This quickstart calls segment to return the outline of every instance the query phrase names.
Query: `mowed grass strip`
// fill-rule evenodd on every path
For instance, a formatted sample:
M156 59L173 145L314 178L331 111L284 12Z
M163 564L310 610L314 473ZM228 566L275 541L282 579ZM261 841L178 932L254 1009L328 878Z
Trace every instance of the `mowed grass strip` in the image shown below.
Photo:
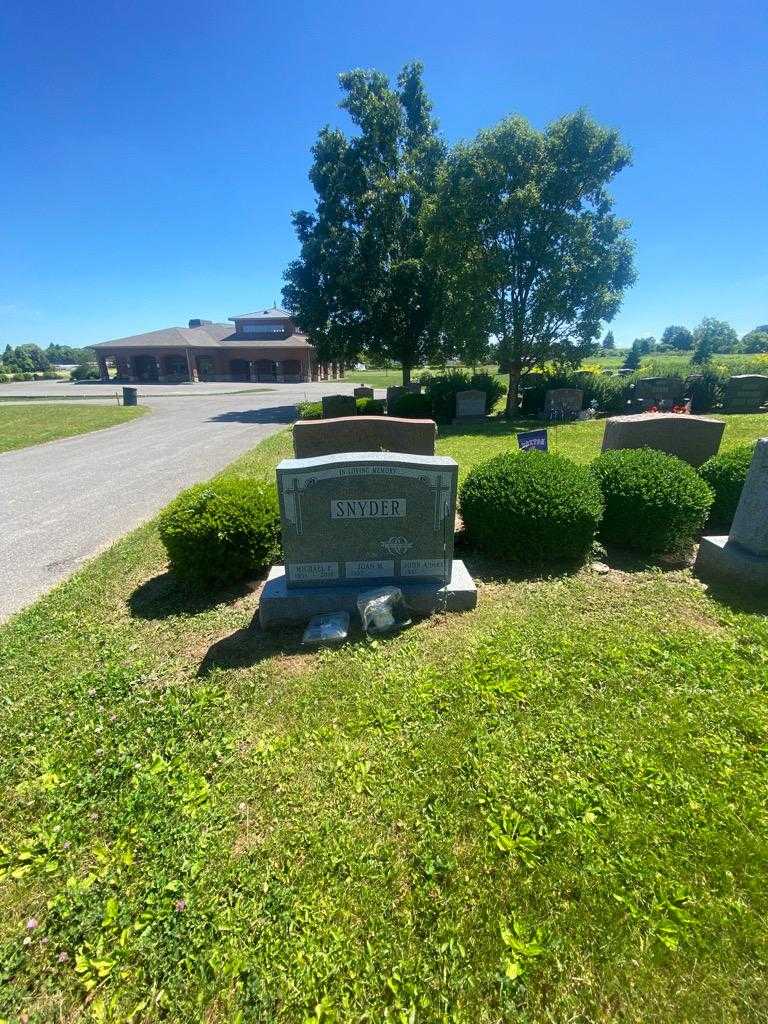
M501 565L468 559L481 588L476 612L425 620L397 638L313 653L301 650L296 632L270 639L247 630L258 596L247 589L193 600L174 587L153 524L135 531L0 631L0 836L0 1018L29 1020L334 1022L665 1021L762 1021L768 1014L765 862L768 830L768 619L712 599L688 572L650 569L512 580ZM268 477L291 446L287 431L267 440L226 472ZM442 450L461 447L464 471L513 436L476 434L444 438ZM590 423L560 428L559 439L591 457ZM763 417L745 417L758 437Z
M102 429L133 420L147 412L146 406L126 407L114 405L62 404L0 405L0 452L23 448L63 438Z

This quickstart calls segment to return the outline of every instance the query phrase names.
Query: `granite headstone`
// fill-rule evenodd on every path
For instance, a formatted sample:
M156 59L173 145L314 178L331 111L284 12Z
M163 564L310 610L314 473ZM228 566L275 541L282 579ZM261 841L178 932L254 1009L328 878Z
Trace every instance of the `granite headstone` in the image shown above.
M548 421L575 419L582 408L583 402L583 390L575 388L548 389L545 394L545 404L544 413L545 417Z
M674 455L694 466L698 466L717 453L725 427L722 421L700 416L670 413L642 413L625 416L613 417L606 420L602 446L602 450L628 449L648 447Z
M744 413L757 412L768 398L768 376L756 374L733 375L726 381L723 403L725 411L731 413Z
M307 458L346 452L369 451L388 451L431 456L435 453L436 423L432 420L377 416L352 416L332 419L297 421L293 427L294 454L298 458Z
M354 416L356 412L356 402L354 396L350 395L331 395L322 397L322 413L323 419L350 416Z
M694 569L695 573L704 579L731 583L743 588L745 593L756 592L762 595L768 594L768 438L762 438L757 443L729 534L728 536L716 535L702 537Z
M478 389L469 389L456 393L456 410L455 421L476 420L485 418L486 414L487 397L486 392Z
M285 566L274 566L260 599L259 620L264 627L305 619L330 610L354 610L357 594L379 583L400 586L412 606L428 612L443 604L448 610L474 607L477 592L462 563L452 559L458 465L450 458L374 452L361 452L282 461L277 468Z

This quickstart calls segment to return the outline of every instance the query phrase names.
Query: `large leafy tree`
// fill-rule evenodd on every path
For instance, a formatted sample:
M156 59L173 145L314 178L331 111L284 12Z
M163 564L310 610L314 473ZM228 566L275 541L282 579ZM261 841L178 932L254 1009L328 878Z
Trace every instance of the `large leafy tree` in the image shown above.
M666 327L662 335L661 342L661 346L666 350L679 350L686 351L693 348L694 342L692 333L687 327L678 325L671 325Z
M385 75L376 71L355 70L339 76L344 97L341 103L358 131L349 138L340 129L323 128L314 147L310 178L317 195L315 212L299 211L292 217L302 251L285 272L284 302L316 346L322 359L348 360L362 350L375 358L387 358L401 364L406 384L412 369L434 354L438 346L438 283L427 262L422 210L427 199L433 195L444 152L422 80L422 66L417 61L404 66L394 89Z
M709 317L703 319L693 332L694 348L692 362L698 364L705 363L714 353L729 353L734 351L738 344L738 334L727 322Z
M517 408L519 382L525 374L551 360L561 365L575 365L592 350L603 321L609 321L618 310L624 289L634 281L631 241L626 237L627 223L613 215L607 183L630 162L630 154L616 132L602 127L579 111L538 132L522 117L511 117L454 150L441 173L437 199L431 214L432 252L445 300L445 317L454 335L462 321L473 324L475 332L496 335L500 358L509 371L508 416Z

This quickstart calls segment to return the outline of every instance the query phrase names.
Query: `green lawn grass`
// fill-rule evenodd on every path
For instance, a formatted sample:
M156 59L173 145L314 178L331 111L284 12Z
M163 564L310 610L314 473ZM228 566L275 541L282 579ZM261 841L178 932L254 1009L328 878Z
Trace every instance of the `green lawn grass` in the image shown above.
M395 639L353 643L339 650L304 652L293 632L269 639L247 629L258 600L248 588L195 601L175 588L153 523L136 530L0 630L0 1019L29 1021L392 1022L759 1022L768 1017L765 862L768 851L768 620L752 608L709 596L688 571L624 565L607 573L517 579L502 566L462 552L481 587L477 611L424 621ZM466 433L445 430L438 447L468 467L515 442L506 424ZM290 452L290 435L282 431L233 464L228 473L271 478L277 461ZM601 423L559 427L558 449L586 461L597 451ZM768 416L728 417L726 445L765 433Z
M85 404L36 404L5 405L0 408L0 452L21 448L105 428L129 421L147 412L146 407L123 407L115 405L92 406Z

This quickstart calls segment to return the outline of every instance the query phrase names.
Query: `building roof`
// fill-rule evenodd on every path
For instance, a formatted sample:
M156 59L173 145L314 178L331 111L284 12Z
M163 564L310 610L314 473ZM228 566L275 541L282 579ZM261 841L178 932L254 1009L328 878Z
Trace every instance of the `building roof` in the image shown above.
M285 339L240 338L234 334L231 324L218 324L214 323L191 328L170 327L137 335L105 341L92 346L97 349L140 348L248 348L261 347L272 349L284 349L313 348L303 335L294 334Z
M292 314L284 309L277 307L273 307L268 309L236 315L229 318L231 321L244 320L281 320L292 319Z

